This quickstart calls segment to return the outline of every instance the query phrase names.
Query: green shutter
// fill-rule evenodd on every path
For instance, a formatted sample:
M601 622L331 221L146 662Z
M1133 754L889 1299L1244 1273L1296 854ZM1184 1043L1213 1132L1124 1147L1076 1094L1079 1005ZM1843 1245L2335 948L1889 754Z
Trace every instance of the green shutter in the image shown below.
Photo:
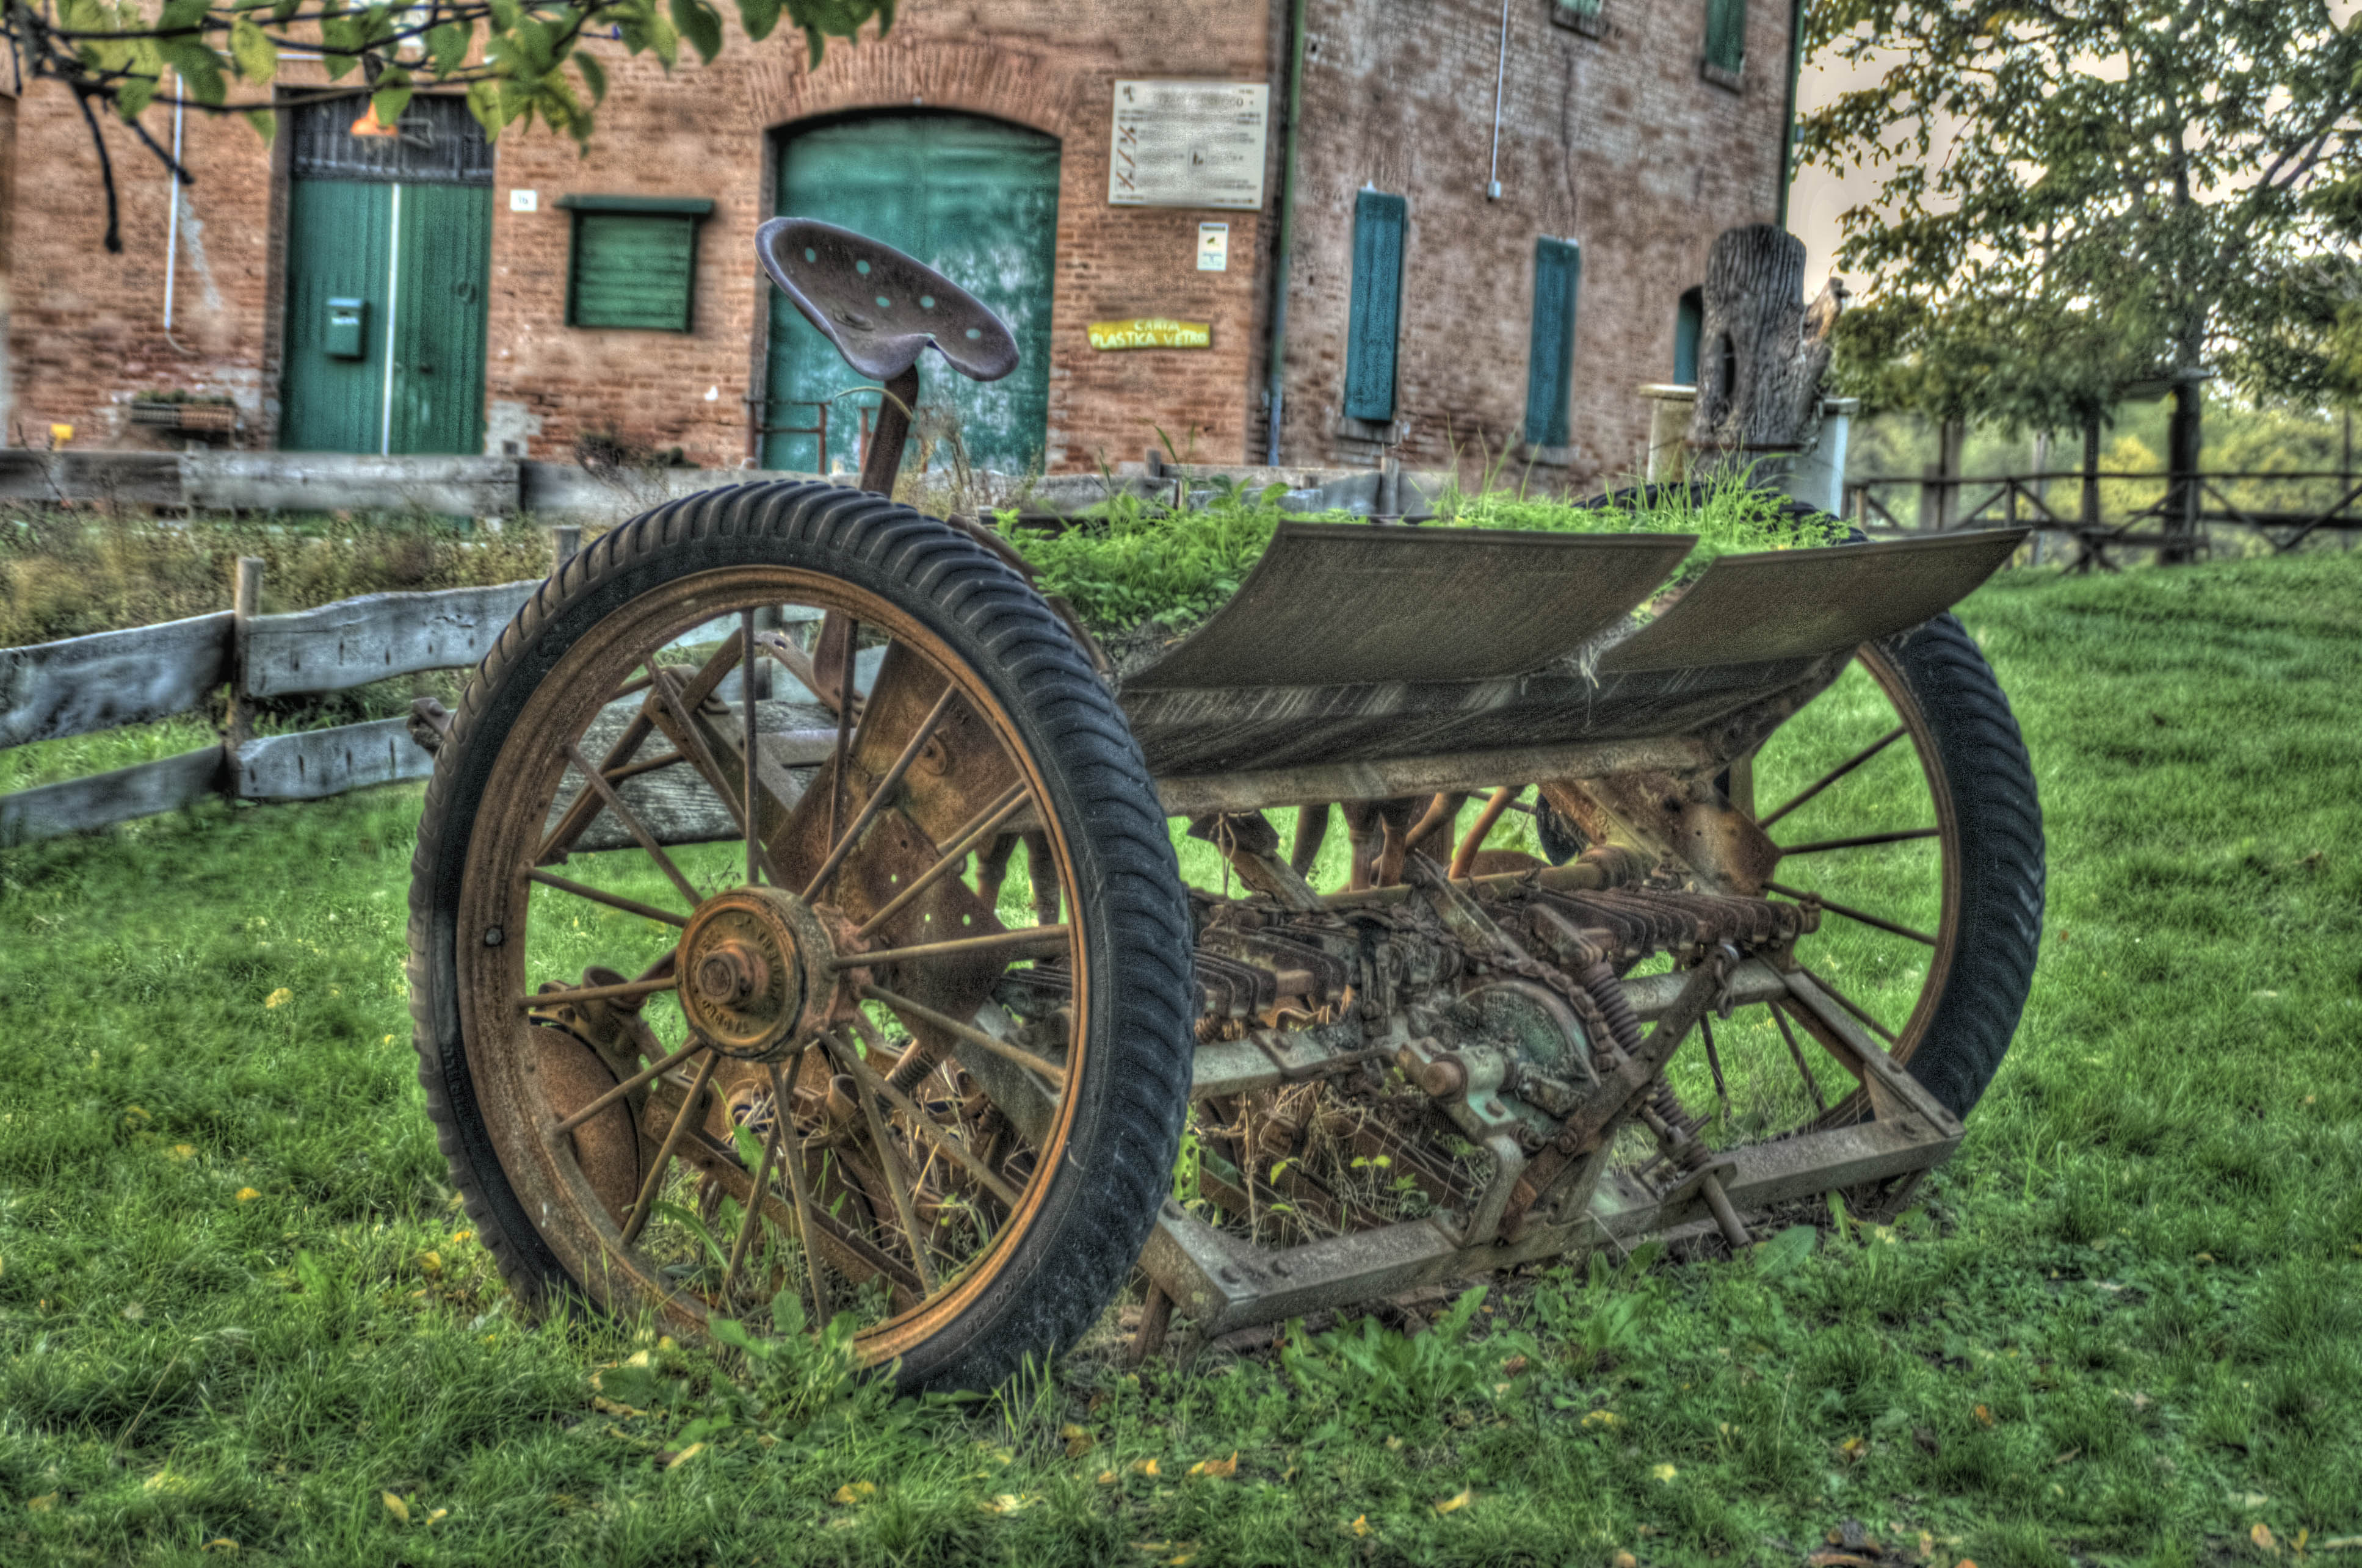
M585 202L576 204L567 320L571 326L690 332L693 325L693 293L699 212L672 210L692 204L649 204L623 210L607 210L603 204L624 200L609 197L597 208Z
M1705 59L1706 65L1736 75L1744 68L1747 24L1747 0L1707 0L1707 24Z
M1344 407L1347 417L1374 422L1389 421L1394 414L1407 204L1405 197L1365 190L1359 193L1355 205Z
M1569 445L1571 389L1574 331L1581 270L1580 247L1569 241L1541 237L1536 243L1525 428L1525 440L1531 446L1558 447Z

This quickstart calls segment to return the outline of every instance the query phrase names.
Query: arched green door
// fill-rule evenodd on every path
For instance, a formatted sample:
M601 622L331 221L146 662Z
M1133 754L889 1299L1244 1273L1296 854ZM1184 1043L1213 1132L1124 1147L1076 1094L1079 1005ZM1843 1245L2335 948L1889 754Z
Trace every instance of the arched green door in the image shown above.
M786 133L780 151L777 213L837 224L912 254L975 294L1007 321L1020 348L1020 367L1000 381L979 386L960 377L933 352L921 359L922 406L949 403L958 413L962 443L974 467L1020 474L1040 464L1046 438L1051 312L1060 149L1055 138L1002 122L942 112L868 115ZM812 471L823 469L817 435L787 433L778 426L812 426L816 403L862 381L778 291L771 290L764 467ZM873 394L834 401L828 414L828 459L840 468L855 468L862 407L874 411L878 399Z

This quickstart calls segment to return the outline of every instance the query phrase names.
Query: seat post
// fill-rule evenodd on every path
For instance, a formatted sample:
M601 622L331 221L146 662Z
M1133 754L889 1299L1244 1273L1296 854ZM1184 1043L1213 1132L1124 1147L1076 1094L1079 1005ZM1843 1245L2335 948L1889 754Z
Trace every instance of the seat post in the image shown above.
M862 490L891 499L911 424L910 412L915 406L921 382L915 362L887 380L877 423L863 458L859 483Z

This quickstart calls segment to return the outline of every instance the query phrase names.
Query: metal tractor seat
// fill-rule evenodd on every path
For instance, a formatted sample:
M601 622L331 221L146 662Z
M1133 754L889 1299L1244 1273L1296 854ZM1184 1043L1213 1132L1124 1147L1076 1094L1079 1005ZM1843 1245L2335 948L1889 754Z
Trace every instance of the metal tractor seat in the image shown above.
M770 278L855 372L885 383L878 425L863 459L861 489L890 495L919 389L917 359L932 345L956 371L980 383L1002 379L1017 367L1020 353L1010 330L988 306L941 273L891 247L840 226L811 219L780 216L765 223L756 233L758 255Z

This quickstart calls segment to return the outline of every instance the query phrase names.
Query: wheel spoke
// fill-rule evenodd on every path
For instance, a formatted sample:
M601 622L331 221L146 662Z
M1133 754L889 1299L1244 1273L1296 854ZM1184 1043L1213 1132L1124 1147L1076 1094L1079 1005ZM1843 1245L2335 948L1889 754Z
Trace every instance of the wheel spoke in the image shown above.
M842 954L829 960L833 969L873 968L900 963L922 963L990 952L1006 952L1010 958L1054 955L1067 951L1071 926L1062 923L1021 928L938 943Z
M644 1230L679 1143L701 1109L703 1098L720 1059L718 1053L709 1053L701 1063L690 1088L647 1173L620 1237L624 1247L633 1245Z
M756 808L757 798L756 765L757 750L757 686L755 650L755 611L742 610L740 634L745 652L740 663L742 695L743 824L745 829L745 882L751 887L759 881L761 852L757 833L758 813Z
M898 895L866 921L855 932L855 936L866 939L876 933L943 876L965 863L968 856L986 836L1015 814L1030 796L1030 788L1021 782L1011 786L1000 798L957 834L949 847L940 852L939 858L920 874Z
M934 1027L1043 1077L1062 1093L1067 1077L1065 1069L1019 1047L1008 1043L981 1030L894 992L871 985L860 987L860 994L866 999L877 1001L897 1013Z
M592 766L576 743L568 743L566 753L576 767L584 773L590 787L621 821L644 851L652 857L693 909L701 901L697 891L659 845L641 819L624 801L602 771Z
M820 645L821 656L814 660L816 673L823 657L833 667L840 644L831 642L839 624L844 628L841 639L842 667L822 674L824 680L833 675L839 700L836 704L836 728L830 776L828 841L833 844L840 838L839 826L842 820L844 777L848 763L855 705L853 701L859 627L858 621L832 614L823 621Z
M1816 903L1828 911L1866 925L1934 947L1939 944L1935 936L1828 900L1814 891L1797 889L1776 882L1766 881L1765 889L1800 902Z
M602 807L611 803L611 792L576 797L533 856L535 864L546 864L565 853L594 820ZM735 632L686 684L692 701L701 701L737 661L740 644ZM655 725L649 699L611 747L602 767L614 770L628 763ZM629 684L620 695L654 684L657 668L651 657L645 681Z
M862 1085L858 1076L855 1076L855 1087L878 1165L899 1221L909 1241L913 1259L926 1293L932 1295L938 1286L927 1242L920 1227L900 1148L891 1141L885 1120L877 1109L877 1097ZM822 1036L832 1055L842 1059L859 1055L845 1040L832 1031Z
M968 1173L1012 1209L1019 1204L1021 1195L972 1153L948 1131L941 1127L916 1103L889 1082L879 1077L856 1054L845 1058L844 1062L861 1087L883 1099L910 1120L912 1130Z
M815 900L828 885L864 831L880 811L922 750L956 695L956 689L946 683L946 687L844 834L836 838L827 856L800 896L806 902Z
M688 922L686 918L620 895L600 889L538 869L528 872L529 881L628 912L679 927L685 927Z
M1772 813L1758 820L1757 826L1766 830L1782 818L1873 757L1908 732L1906 726L1897 725L1871 745L1839 765Z
M690 1042L674 1052L622 1081L552 1127L553 1137L568 1133L635 1089L651 1081L706 1046L704 1039L693 1037Z
M1779 846L1783 857L1940 837L1941 829L1931 827L1863 834Z
M829 1296L816 1243L821 1229L814 1215L804 1165L803 1139L797 1137L786 1158L807 1278L811 1287L815 1328L825 1327L832 1316ZM777 1063L767 1064L767 1074L772 1088L777 1135L784 1145L791 1135L789 1100ZM760 1202L761 1189L753 1194L754 1202Z
M724 1304L750 1244L759 1219L781 1139L787 1114L786 1105L774 1099L752 1187L717 1295ZM807 1246L807 1267L811 1257ZM777 1076L773 1079L776 1095Z
M1899 1037L1867 1010L1823 977L1807 966L1801 966L1806 977L1856 1018L1878 1034L1891 1046L1899 1045Z
M1793 1062L1804 1082L1817 1115L1826 1116L1828 1108L1825 1097L1808 1066L1783 1010L1777 1003L1767 1004Z
M662 991L676 989L679 983L675 976L667 974L609 985L564 988L539 992L519 998L517 1005L521 1011L537 1007L642 997Z

